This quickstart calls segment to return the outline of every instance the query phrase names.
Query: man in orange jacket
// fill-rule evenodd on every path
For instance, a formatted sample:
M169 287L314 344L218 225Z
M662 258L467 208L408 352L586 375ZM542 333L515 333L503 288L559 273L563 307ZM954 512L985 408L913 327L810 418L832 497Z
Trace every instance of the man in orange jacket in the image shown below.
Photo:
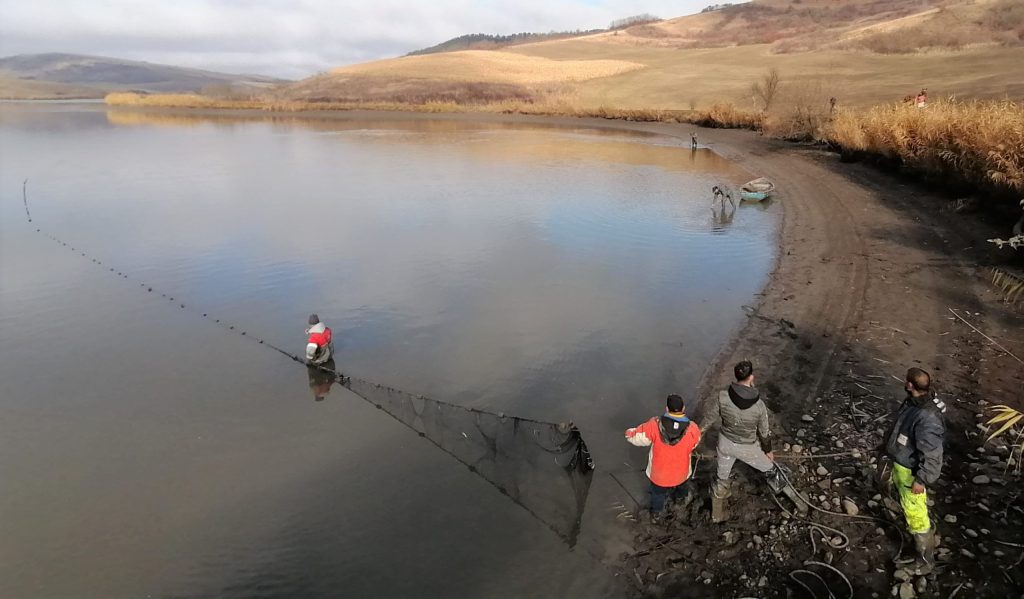
M650 510L652 523L658 523L666 502L670 495L674 497L680 493L692 474L691 465L692 452L699 442L701 435L699 426L692 424L685 413L683 399L677 394L667 396L666 413L659 417L655 417L640 425L625 431L625 439L635 446L650 447L648 463L646 473L651 482L651 497Z

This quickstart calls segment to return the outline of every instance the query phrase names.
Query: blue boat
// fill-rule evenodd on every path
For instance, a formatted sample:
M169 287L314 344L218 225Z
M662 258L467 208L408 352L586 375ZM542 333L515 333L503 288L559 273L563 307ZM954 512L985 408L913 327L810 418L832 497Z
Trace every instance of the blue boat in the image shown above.
M751 201L762 201L770 197L775 188L774 183L763 177L748 182L740 188L740 196L742 200Z

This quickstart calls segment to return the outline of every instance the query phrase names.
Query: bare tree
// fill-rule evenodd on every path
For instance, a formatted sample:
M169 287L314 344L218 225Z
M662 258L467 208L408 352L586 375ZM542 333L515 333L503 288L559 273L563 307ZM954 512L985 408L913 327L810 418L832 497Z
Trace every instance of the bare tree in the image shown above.
M772 66L759 80L751 85L751 90L752 96L762 104L762 108L764 112L768 112L778 93L780 86L780 76L778 70Z

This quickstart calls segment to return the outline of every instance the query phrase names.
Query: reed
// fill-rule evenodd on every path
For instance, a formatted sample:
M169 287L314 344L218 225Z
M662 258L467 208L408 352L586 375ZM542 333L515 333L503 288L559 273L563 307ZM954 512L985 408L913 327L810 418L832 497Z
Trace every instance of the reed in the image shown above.
M923 110L907 104L891 104L878 106L863 112L840 111L822 132L824 139L846 153L861 153L883 157L931 179L985 190L1024 193L1024 105L1011 101L959 101L951 99L930 103Z

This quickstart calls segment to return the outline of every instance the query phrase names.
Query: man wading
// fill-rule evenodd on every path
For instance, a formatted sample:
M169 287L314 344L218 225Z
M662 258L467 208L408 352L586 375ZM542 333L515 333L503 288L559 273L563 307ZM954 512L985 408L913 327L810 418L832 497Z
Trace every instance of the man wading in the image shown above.
M650 519L652 523L657 524L669 495L675 496L684 491L683 486L692 475L691 464L692 452L700 440L701 433L698 426L692 425L684 410L684 402L680 395L668 395L666 402L666 413L659 417L655 417L640 425L625 431L625 439L635 446L650 447L648 463L646 473L651 482Z
M919 368L910 368L907 373L905 387L907 395L896 416L896 420L887 440L886 451L894 463L892 480L897 490L909 530L914 539L917 557L913 565L916 575L923 575L931 572L934 565L935 537L928 513L926 485L933 485L939 479L943 458L944 424L942 415L946 406L930 393L930 374Z
M794 504L801 515L807 514L808 508L776 464L772 453L768 411L754 384L753 366L749 361L742 361L734 366L735 382L726 390L720 392L716 401L707 410L701 430L706 431L720 420L721 427L717 449L718 460L717 476L712 489L712 521L723 522L728 518L725 500L730 496L730 479L732 468L737 459L765 474L769 486L775 494L785 494Z
M320 320L317 314L310 314L308 321L310 327L306 331L308 338L305 354L308 361L313 364L321 365L330 360L333 354L333 346L331 329L327 327Z

